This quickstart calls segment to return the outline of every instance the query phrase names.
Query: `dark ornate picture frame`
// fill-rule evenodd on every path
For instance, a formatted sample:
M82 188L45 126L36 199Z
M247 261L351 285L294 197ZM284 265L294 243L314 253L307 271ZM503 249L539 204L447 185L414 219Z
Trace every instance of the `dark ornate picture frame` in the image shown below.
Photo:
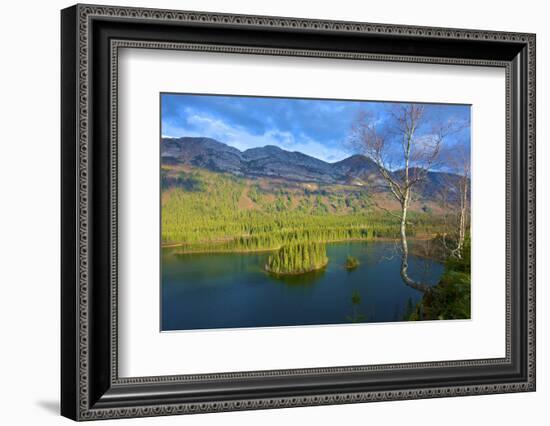
M535 35L531 34L285 18L84 5L76 5L61 12L62 90L61 147L62 175L61 390L61 414L75 420L85 420L255 409L529 391L535 391ZM321 368L153 377L120 378L118 374L117 277L117 84L118 49L122 47L206 51L289 56L499 67L506 71L506 178L506 239L506 354L505 358L418 363L352 366L328 366Z

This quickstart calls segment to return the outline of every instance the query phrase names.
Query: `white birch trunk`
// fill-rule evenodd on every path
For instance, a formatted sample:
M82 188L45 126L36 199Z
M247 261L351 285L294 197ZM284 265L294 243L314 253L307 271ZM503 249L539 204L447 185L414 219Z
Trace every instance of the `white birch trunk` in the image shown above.
M430 286L416 281L410 278L408 274L408 245L406 231L406 227L408 206L410 199L410 190L406 189L404 199L402 205L402 214L400 227L401 249L401 265L400 274L405 284L408 286L424 293L431 291L431 287Z

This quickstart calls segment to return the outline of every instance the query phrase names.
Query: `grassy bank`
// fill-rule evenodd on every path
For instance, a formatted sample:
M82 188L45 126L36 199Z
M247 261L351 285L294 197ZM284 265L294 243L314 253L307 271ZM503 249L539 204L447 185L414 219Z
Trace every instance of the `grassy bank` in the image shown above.
M408 320L430 320L453 319L467 319L471 318L471 270L470 241L468 238L461 254L462 259L450 258L446 260L444 273L437 284L431 292L425 294L410 316Z

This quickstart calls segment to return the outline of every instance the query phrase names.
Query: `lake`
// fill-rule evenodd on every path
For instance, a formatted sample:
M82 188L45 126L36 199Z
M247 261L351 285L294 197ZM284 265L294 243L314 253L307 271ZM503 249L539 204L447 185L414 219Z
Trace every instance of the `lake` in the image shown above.
M163 331L177 330L274 326L340 324L355 322L385 322L402 321L407 312L421 299L421 293L406 286L399 275L400 257L394 254L394 242L370 242L327 243L328 266L323 270L302 275L277 278L265 272L263 268L270 253L178 254L178 248L162 248L161 313ZM443 271L443 265L433 261L409 255L409 274L416 279L421 279L431 284L436 284ZM355 257L361 262L357 269L349 271L344 267L348 254Z

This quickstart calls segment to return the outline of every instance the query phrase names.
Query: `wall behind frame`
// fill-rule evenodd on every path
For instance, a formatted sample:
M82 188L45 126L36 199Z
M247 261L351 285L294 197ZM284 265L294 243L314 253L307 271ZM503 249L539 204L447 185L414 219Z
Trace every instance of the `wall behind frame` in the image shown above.
M60 232L59 207L59 61L59 9L72 5L70 1L53 0L48 2L30 1L5 3L2 13L5 18L0 28L2 43L2 66L0 70L0 183L2 204L0 210L0 323L3 349L0 354L2 417L6 424L69 424L69 420L59 417L59 236ZM550 203L547 188L550 184L550 169L543 162L550 157L550 145L543 142L550 138L550 126L542 119L550 115L550 95L546 76L550 75L550 35L543 2L532 0L520 2L505 0L484 2L465 0L442 7L440 2L431 0L378 2L359 2L352 0L333 2L278 0L255 2L251 0L147 0L102 0L102 4L212 11L435 26L537 32L538 177L538 257L537 322L538 378L537 393L499 395L263 411L162 418L109 421L101 424L194 425L267 425L315 423L319 425L331 425L344 422L395 425L403 423L445 426L476 424L481 415L498 425L543 424L548 415L546 404L550 397L550 369L548 365L550 334L550 292L544 285L550 281L550 273L543 265L550 256L550 248L543 242L550 237L550 226L542 220L550 215Z

